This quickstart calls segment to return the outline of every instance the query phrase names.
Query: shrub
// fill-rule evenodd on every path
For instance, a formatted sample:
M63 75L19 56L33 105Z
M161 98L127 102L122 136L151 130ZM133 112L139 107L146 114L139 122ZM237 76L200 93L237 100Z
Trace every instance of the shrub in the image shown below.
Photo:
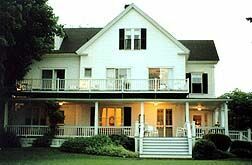
M124 148L131 151L135 151L135 143L134 138L127 137L126 135L111 135L109 136L114 143L114 144L123 146Z
M41 137L40 137L33 141L33 142L32 146L35 147L50 147L52 140L52 136L48 134L45 134Z
M88 148L97 149L107 145L113 144L112 140L109 137L101 135L95 135L97 136L89 137L85 137L73 138L68 140L64 142L60 148L60 150L68 152L84 153L88 153Z
M251 152L252 150L252 142L242 141L240 141L236 140L238 141L233 141L230 147L230 150L241 148L250 150Z
M119 145L115 145L109 137L105 136L98 135L93 137L89 137L73 138L68 140L64 142L60 148L61 151L78 153L82 153L100 155L112 156L125 157L137 157L137 154L133 152L126 150L123 146Z
M216 148L221 150L223 151L227 151L231 144L231 140L230 137L222 134L208 134L206 135L202 138L210 141L211 141L215 144Z
M233 157L233 155L229 153L217 149L213 142L205 139L201 139L197 141L193 149L192 154L193 158L196 159L201 160L205 160L220 159Z
M0 148L13 147L21 147L20 140L16 135L16 134L9 132L2 131L4 132L0 133Z
M123 146L109 145L105 146L104 146L99 149L101 150L98 150L98 154L101 155L112 156L123 157L132 158L136 158L138 156L137 153L130 151L126 150Z
M233 143L232 143L230 148L230 152L234 154L238 157L243 158L251 158L252 156L252 142L240 141L233 141Z

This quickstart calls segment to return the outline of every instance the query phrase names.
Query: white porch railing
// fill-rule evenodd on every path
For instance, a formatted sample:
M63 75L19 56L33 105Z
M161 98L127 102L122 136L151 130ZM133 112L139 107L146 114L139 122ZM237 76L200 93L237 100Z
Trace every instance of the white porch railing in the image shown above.
M6 127L6 131L9 132L15 133L18 136L42 136L46 133L49 132L49 128L48 126L34 125L9 125Z
M152 92L188 92L189 89L188 80L184 79L169 79L165 80L155 79L23 79L25 80L18 81L16 85L18 91L76 91L89 92L110 91L119 92L117 91L124 92L141 92L145 91Z
M251 129L250 129L243 131L233 130L229 130L229 135L232 141L233 140L247 141L251 141L252 140L251 138L252 134L251 133Z
M58 129L56 136L57 137L87 137L94 136L94 127L92 126L60 126Z
M128 126L123 126L119 127L98 127L98 134L103 135L113 135L111 134L125 135L131 137L135 136L134 135L134 127Z
M34 125L9 125L6 127L6 131L14 133L18 136L28 137L33 137L42 136L50 130L48 126ZM56 137L86 137L93 136L95 135L94 130L94 126L59 126L59 127L57 131ZM124 134L124 135L133 137L134 135L134 127L127 126L123 126L121 127L98 127L98 134L106 135L119 134Z
M225 134L225 128L221 127L196 127L195 130L195 137L197 138L201 138L206 134Z

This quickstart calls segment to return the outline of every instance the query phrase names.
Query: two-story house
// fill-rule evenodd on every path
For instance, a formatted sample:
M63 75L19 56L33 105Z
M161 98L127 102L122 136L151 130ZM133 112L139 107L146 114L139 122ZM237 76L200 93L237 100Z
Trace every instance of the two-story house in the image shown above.
M114 134L123 134L136 138L136 148L139 152L141 157L185 157L191 157L193 139L209 132L228 134L227 105L225 99L216 99L215 94L215 82L214 69L219 59L213 40L177 40L154 20L133 4L125 7L123 11L103 28L65 28L65 38L55 37L55 49L52 53L44 55L41 61L36 61L22 81L17 82L17 91L14 98L5 105L5 126L7 130L14 132L19 136L29 138L41 136L48 130L48 119L45 110L42 105L46 101L57 101L66 119L60 125L57 137L61 138L70 137L91 136L99 134L109 135Z

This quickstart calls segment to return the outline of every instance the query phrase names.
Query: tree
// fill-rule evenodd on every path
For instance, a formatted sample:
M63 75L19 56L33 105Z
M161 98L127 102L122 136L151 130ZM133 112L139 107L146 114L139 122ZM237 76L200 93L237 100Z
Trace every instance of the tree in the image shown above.
M252 20L252 17L245 18L247 19L245 20L250 21L251 24Z
M21 80L30 68L29 67L33 62L35 60L40 60L42 55L46 53L51 51L53 47L54 37L55 34L63 36L63 29L62 25L58 25L57 22L58 18L54 15L53 10L50 6L47 5L47 0L1 0L0 3L0 111L0 117L2 117L3 98L7 99L10 95L11 91L15 89L15 84L16 80Z
M50 131L50 136L54 137L57 133L58 124L63 121L64 121L65 117L63 113L61 113L59 104L55 102L51 102L49 101L45 103L45 108L47 111L49 119Z
M241 130L243 129L252 128L252 93L250 93L242 92L241 90L237 89L235 89L235 90L229 93L226 93L220 97L225 98L233 99L230 101L228 103L228 108L230 109L229 114L229 125L230 129L237 129Z

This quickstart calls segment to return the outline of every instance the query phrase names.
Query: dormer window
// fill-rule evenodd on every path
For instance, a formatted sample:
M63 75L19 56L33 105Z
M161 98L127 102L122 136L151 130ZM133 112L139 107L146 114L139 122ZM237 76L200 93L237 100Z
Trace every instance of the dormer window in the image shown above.
M146 49L146 29L134 28L130 29L119 29L119 49L122 50L137 50Z

